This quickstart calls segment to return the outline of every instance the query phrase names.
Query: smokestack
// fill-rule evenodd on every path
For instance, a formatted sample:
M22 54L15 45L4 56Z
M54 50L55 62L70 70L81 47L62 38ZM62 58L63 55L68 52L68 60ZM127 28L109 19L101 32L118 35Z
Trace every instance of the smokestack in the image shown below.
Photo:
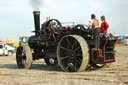
M35 28L35 35L38 36L39 35L40 27L40 11L34 11L33 14L34 14L34 18Z

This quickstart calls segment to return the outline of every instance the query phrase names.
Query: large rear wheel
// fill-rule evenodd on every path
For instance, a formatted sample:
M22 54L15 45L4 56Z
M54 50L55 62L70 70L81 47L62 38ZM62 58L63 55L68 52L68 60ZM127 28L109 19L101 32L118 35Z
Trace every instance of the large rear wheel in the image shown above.
M88 45L84 38L78 35L66 35L68 36L64 36L60 41L57 48L57 58L61 68L64 70L62 71L70 72L85 71L86 67L87 68L89 61Z
M25 69L29 69L32 63L32 52L29 46L20 46L17 48L16 55L16 63L17 61L18 68Z

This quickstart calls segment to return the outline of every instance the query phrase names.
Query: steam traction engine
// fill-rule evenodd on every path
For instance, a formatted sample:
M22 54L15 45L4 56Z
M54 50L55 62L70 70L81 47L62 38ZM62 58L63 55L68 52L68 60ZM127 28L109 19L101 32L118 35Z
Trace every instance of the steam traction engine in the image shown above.
M64 70L62 71L71 72L84 71L89 66L102 67L106 65L106 63L110 63L115 61L115 50L114 50L116 42L117 42L117 38L111 35L105 36L104 34L100 33L92 35L88 31L83 25L77 25L73 27L71 28L73 29L64 29L59 21L55 19L52 19L44 23L40 30L40 12L38 11L34 11L33 14L34 14L35 30L35 35L30 37L28 43L28 45L20 45L17 50L16 55L16 59L18 67L19 68L29 69L32 63L32 61L44 58L45 61L47 65L53 66L60 65L60 67ZM96 36L98 37L98 41L95 37ZM94 38L92 39L93 36Z

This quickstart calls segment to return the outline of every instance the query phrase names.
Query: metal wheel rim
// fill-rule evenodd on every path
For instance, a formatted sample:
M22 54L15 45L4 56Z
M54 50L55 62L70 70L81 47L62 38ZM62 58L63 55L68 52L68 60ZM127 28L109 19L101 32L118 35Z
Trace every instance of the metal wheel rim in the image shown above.
M32 54L31 50L29 46L22 46L18 48L16 56L17 60L18 67L21 68L29 69L32 63Z
M26 54L25 56L23 48L19 47L21 48L18 48L17 57L19 57L19 61L16 62L19 63L22 67L23 69L25 67L26 59Z
M83 71L87 68L89 58L88 55L89 57L88 51L88 47L86 42L81 36L75 35L69 35L64 37L60 40L60 41L57 48L57 58L60 65L63 70L67 72L70 72ZM73 50L76 52L72 55L76 57L72 57L68 55L67 57L65 54L61 54L61 51L62 49L66 51L66 50L69 51L70 47L69 48L65 46L66 47L64 47L60 45L64 45L63 42L68 44L67 46L69 45L72 46L71 49L72 47L71 51ZM74 42L72 43L70 43L69 42L73 41L74 38ZM66 38L68 37L72 38L70 39ZM75 44L73 43L78 43L76 44L78 45ZM76 47L74 46L76 45ZM67 39L69 40L66 40ZM80 49L82 50L79 50ZM65 62L67 63L64 63Z

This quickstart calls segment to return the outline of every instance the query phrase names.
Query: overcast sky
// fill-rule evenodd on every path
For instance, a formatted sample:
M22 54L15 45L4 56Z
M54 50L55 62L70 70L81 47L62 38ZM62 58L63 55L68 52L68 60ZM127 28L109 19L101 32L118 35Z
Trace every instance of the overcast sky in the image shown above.
M110 26L108 31L110 32L108 33L121 34L128 34L128 26L127 22L128 14L128 0L39 0L43 2L40 4L41 18L41 22L42 24L45 20L45 16L46 17L50 16L51 18L55 18L62 22L73 22L81 24L88 24L90 20L90 16L92 13L96 14L96 18L100 21L100 17L103 15L107 16L106 17L106 21L109 23ZM34 9L31 4L31 0L1 0L0 5L0 38L4 39L5 38L14 38L18 39L19 36L26 35L32 35L34 34L30 32L34 30L33 14L32 13Z

